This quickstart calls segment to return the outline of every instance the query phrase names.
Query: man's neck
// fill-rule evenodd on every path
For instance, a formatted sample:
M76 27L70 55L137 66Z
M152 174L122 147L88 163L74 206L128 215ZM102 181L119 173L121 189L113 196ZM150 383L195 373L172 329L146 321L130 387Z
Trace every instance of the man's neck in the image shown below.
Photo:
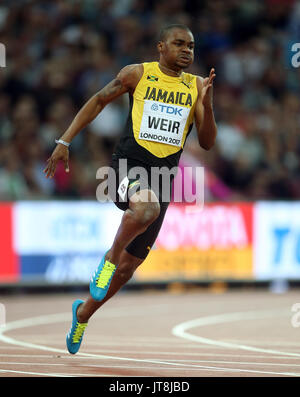
M160 69L163 73L173 77L180 77L182 73L182 69L178 69L178 70L170 68L162 63L160 60L158 63L158 65Z

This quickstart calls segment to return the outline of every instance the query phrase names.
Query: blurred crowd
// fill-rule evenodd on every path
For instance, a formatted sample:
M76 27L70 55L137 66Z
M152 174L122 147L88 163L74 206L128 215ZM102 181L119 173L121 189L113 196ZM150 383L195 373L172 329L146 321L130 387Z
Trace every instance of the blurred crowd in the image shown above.
M63 164L59 165L54 179L46 179L42 171L55 146L54 140L62 135L82 105L115 76L122 67L128 64L157 60L156 39L161 27L174 22L189 25L195 37L195 61L189 72L206 77L211 67L215 67L217 75L214 86L214 107L218 130L216 145L208 152L195 145L196 133L192 130L184 151L199 161L209 172L208 181L217 180L226 188L226 196L210 191L209 200L256 200L273 199L294 200L300 197L300 68L292 68L289 61L288 43L300 41L300 0L206 0L193 2L186 0L5 0L0 2L0 42L6 46L6 67L0 69L0 200L57 198L78 199L94 199L99 182L96 178L97 168L109 164L114 146L122 132L128 113L128 97L124 96L108 106L91 124L73 140L70 152L70 174L65 173Z

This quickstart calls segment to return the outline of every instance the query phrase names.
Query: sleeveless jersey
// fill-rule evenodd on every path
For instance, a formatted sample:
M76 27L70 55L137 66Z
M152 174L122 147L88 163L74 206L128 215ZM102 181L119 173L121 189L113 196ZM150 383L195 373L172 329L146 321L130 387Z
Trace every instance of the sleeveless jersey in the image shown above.
M130 158L146 164L150 166L156 166L160 167L165 166L170 167L177 166L187 137L192 128L194 115L195 106L198 95L196 76L188 73L184 73L179 77L174 77L164 74L160 69L157 62L143 63L144 72L134 91L133 95L129 95L130 103L129 114L124 132L115 150L114 157Z

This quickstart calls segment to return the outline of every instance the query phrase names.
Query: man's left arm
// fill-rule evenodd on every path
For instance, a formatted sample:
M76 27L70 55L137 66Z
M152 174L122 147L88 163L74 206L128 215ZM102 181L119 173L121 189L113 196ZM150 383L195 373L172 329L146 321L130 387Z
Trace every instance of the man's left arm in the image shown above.
M217 128L214 116L213 107L213 81L215 77L215 70L211 69L209 77L202 79L198 76L197 79L198 97L195 110L195 123L197 131L198 139L200 146L206 150L210 150L214 145L217 133Z

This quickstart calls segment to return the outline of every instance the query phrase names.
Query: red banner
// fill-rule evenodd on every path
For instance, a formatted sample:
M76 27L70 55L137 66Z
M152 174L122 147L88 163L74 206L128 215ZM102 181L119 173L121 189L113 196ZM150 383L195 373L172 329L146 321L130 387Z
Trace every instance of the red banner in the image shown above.
M19 278L19 272L18 255L14 252L13 241L13 205L9 203L1 203L0 208L0 220L1 224L0 231L0 282L16 282Z

